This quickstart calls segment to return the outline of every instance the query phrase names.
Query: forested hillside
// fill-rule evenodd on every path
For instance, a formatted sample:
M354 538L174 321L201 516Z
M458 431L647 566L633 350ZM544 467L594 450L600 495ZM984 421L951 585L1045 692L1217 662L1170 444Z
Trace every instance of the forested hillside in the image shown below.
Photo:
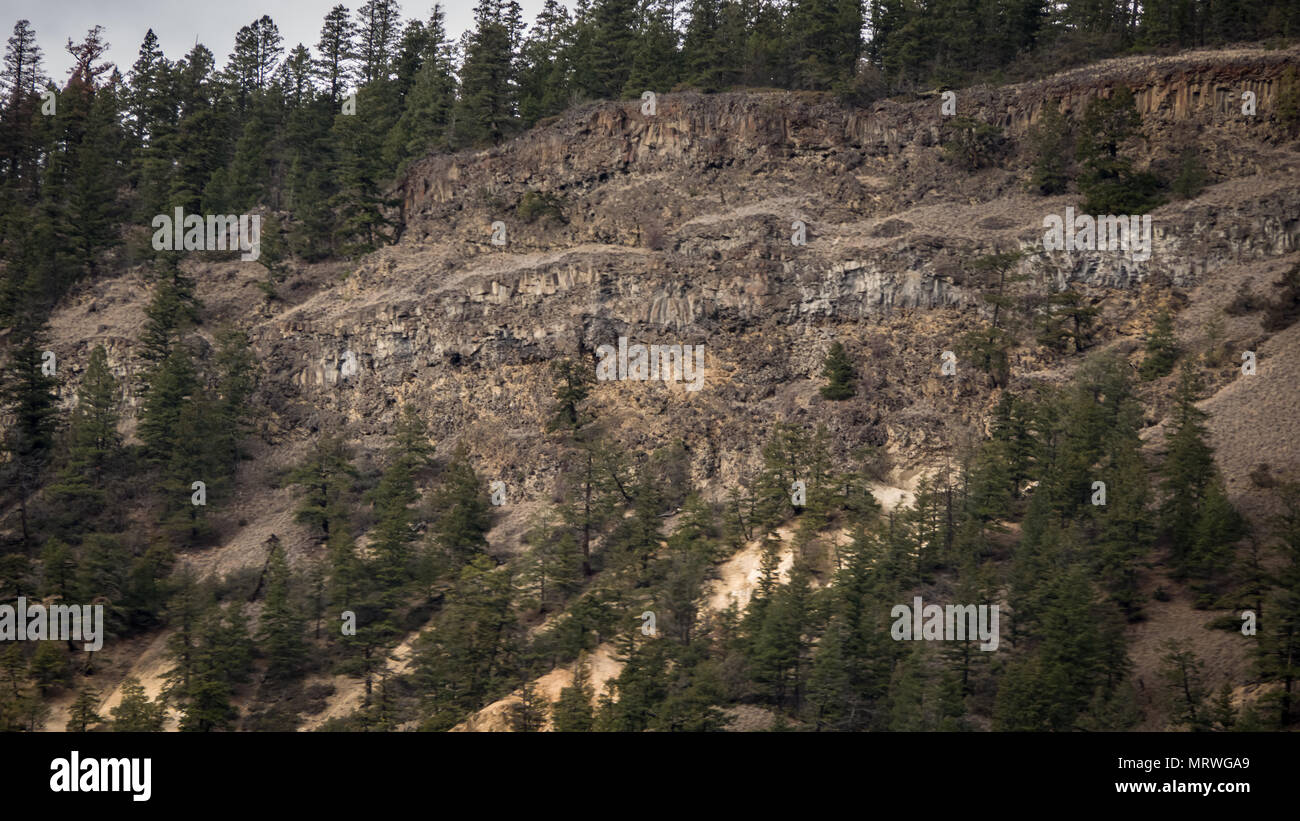
M336 6L313 45L285 43L269 15L241 27L223 65L205 45L167 56L150 30L130 68L106 64L103 29L70 40L71 77L48 79L32 26L16 22L0 74L0 338L4 460L0 465L0 599L104 605L105 649L54 641L0 643L0 727L9 730L1015 730L1290 730L1300 718L1300 452L1293 446L1300 305L1298 2L1199 3L624 0L547 4L530 24L517 3L483 0L459 40L439 10L406 19L392 0L373 0L355 11ZM1153 217L1148 259L1046 248L1043 218L1066 211ZM605 380L597 361L622 339L700 349L696 386ZM158 249L156 218L176 214L259 216L258 251ZM924 603L997 606L996 640L902 641L895 610Z

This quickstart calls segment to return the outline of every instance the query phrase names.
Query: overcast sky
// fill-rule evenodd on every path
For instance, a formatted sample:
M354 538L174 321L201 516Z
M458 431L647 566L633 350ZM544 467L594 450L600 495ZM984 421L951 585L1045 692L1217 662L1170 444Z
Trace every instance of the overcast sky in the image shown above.
M314 50L325 13L340 1L354 13L366 0L0 0L0 40L7 41L16 20L28 18L36 32L43 54L45 72L61 84L66 81L72 62L65 48L69 36L79 42L87 30L97 24L102 25L111 47L106 58L117 64L125 78L136 58L147 29L153 29L167 58L175 61L186 54L198 40L214 53L218 67L222 67L233 49L236 30L269 13L279 28L286 52L300 42ZM475 0L443 0L451 40L457 39L463 31L472 27ZM414 18L427 19L434 4L433 0L410 0L401 4L402 20ZM526 23L531 24L545 0L520 0Z

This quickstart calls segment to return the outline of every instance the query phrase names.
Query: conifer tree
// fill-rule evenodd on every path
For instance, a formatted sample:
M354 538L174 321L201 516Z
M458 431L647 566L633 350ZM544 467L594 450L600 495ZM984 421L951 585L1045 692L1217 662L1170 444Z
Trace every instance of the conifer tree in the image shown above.
M516 60L511 23L512 6L518 5L500 0L480 0L475 9L475 28L469 39L460 75L461 85L455 113L454 143L457 148L499 143L515 131L517 97Z
M550 705L545 699L537 693L535 685L531 680L523 685L522 692L519 702L515 704L510 716L510 724L512 732L539 732L546 723Z
M1143 380L1151 380L1165 376L1172 372L1179 354L1179 349L1174 335L1172 317L1168 309L1164 309L1157 316L1154 324L1145 341L1146 355L1141 365L1140 372Z
M328 97L331 109L336 107L351 78L351 61L354 56L354 28L347 8L340 4L333 7L324 19L316 49L319 56L316 61L316 68L328 91Z
M99 692L89 687L84 687L78 693L77 697L71 706L66 731L71 732L88 732L94 727L104 722L97 710Z
M1159 181L1152 173L1134 171L1132 160L1120 152L1123 144L1138 131L1141 121L1132 91L1127 86L1121 86L1109 97L1098 97L1089 104L1081 122L1077 150L1083 168L1077 182L1086 199L1081 207L1089 214L1142 214L1161 203L1161 198L1157 192Z
M575 665L571 684L560 690L559 698L553 708L552 715L555 732L590 732L593 727L594 710L592 705L594 693L590 683L590 673L585 654L581 654Z
M442 6L435 4L429 23L422 29L425 43L418 71L414 74L412 86L406 96L403 111L386 138L385 149L386 164L400 174L406 162L419 158L445 141L455 103L456 86Z
M519 111L522 124L529 128L541 119L561 113L568 104L573 77L570 63L572 43L573 25L567 8L556 0L546 0L521 48L519 57L520 69L519 81L520 93Z
M400 8L396 0L369 0L358 9L356 43L360 79L364 84L388 79L397 44L401 35L400 24Z
M621 90L622 97L638 97L646 90L669 90L677 83L679 73L678 36L673 20L675 0L639 0L635 5L635 32L627 78Z
M1174 567L1181 576L1193 571L1192 555L1199 512L1216 473L1212 451L1204 424L1207 414L1195 405L1200 387L1200 380L1190 362L1183 362L1171 422L1167 429L1165 458L1161 468L1163 479L1162 488L1165 497L1160 509L1162 529L1170 541Z
M110 711L112 717L111 728L114 732L162 732L166 715L166 705L161 697L151 702L139 680L129 676L121 685L122 696L119 704Z
M326 435L317 439L305 460L292 470L286 478L286 483L303 487L303 496L295 512L295 519L316 529L326 541L346 523L348 499L359 473L352 464L348 448L340 437Z
M44 328L34 322L25 322L15 329L15 336L4 372L0 377L0 402L12 421L4 432L3 446L10 459L3 472L11 499L17 503L20 518L19 533L25 549L31 538L28 508L28 501L39 485L41 476L52 451L57 417L54 391L58 383L56 377L47 373L43 342Z
M274 679L287 679L301 672L301 664L307 651L303 637L303 621L292 600L290 591L291 575L282 544L277 540L272 544L267 567L268 583L266 597L260 620L258 640L262 651L268 659L267 676Z
M1275 705L1278 726L1289 727L1298 719L1296 690L1300 675L1300 485L1290 481L1280 488L1282 511L1272 522L1272 536L1281 561L1273 575L1274 589L1268 601L1267 608L1261 615L1260 638L1256 658L1256 669L1265 680L1281 682L1281 689L1269 698Z
M1039 121L1030 131L1029 138L1033 153L1033 161L1029 185L1031 190L1046 196L1064 193L1069 184L1068 165L1070 160L1069 129L1065 116L1060 112L1060 100L1049 100L1044 104Z
M823 365L822 375L828 379L828 384L822 387L820 391L824 398L832 400L842 400L852 397L856 392L855 383L856 375L852 364L841 343L837 341L833 343L827 355Z
M1205 730L1210 728L1210 717L1205 703L1208 693L1204 682L1203 665L1195 653L1181 644L1170 640L1165 643L1165 653L1161 658L1160 678L1164 681L1170 697L1172 718L1175 726L1184 726L1192 730Z

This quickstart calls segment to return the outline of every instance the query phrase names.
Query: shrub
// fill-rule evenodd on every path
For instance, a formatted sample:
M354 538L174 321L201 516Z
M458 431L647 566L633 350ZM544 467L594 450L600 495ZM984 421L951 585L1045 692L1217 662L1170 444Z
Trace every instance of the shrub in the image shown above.
M548 192L530 191L524 193L517 207L517 214L521 220L530 223L544 217L552 217L565 222L562 210L563 202L562 198Z
M942 148L946 159L964 169L970 171L993 164L1000 154L1004 142L1001 128L996 126L967 117L955 117L945 123L944 129L949 135Z

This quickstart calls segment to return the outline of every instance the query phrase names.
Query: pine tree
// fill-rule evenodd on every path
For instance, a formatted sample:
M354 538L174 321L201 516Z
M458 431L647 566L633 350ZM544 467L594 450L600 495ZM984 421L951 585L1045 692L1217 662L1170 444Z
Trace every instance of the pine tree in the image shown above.
M332 436L321 436L315 443L309 455L286 476L286 484L303 487L303 496L295 512L295 520L317 529L326 542L346 521L348 498L359 472L352 464L348 449L342 439Z
M66 731L71 732L87 732L104 721L98 713L97 708L99 692L89 687L84 687L79 692L75 700L71 706Z
M457 148L499 143L515 131L517 105L516 58L509 15L511 5L500 0L480 0L475 9L475 28L469 39L460 75L461 87L455 111L454 144Z
M456 85L442 6L435 5L429 23L423 30L425 44L420 66L413 79L413 84L406 96L402 113L387 136L385 143L386 164L400 174L406 162L419 158L445 141L455 101Z
M27 322L14 329L14 338L4 372L0 377L0 402L12 421L4 432L3 446L10 459L3 472L10 496L18 505L20 520L19 533L24 548L28 548L31 537L28 506L28 499L40 485L41 476L52 451L57 414L54 391L58 383L55 376L46 374L42 326Z
M524 684L519 702L515 704L510 716L510 723L512 732L539 732L544 727L547 720L550 705L545 699L537 693L533 682L529 681Z
M138 432L145 445L145 456L157 464L166 464L172 457L177 445L182 443L181 414L186 405L193 405L200 391L196 369L189 352L183 345L176 345L148 378L148 391L141 409Z
M133 677L127 677L121 685L122 696L118 705L110 711L112 718L111 727L114 732L162 732L166 715L165 701L161 697L151 702L139 680Z
M356 107L367 115L335 116L331 134L334 151L334 166L331 172L336 189L328 204L335 210L333 242L342 254L351 257L362 255L393 239L393 223L385 214L385 209L393 204L383 196L381 187L391 170L383 169L383 142L397 118L396 102L387 81L382 79L366 85L357 95Z
M66 684L68 675L68 658L64 649L54 642L42 641L37 643L37 647L30 664L29 672L38 690L43 695L47 695L52 690L60 688Z
M1278 724L1283 727L1291 726L1297 719L1297 700L1295 692L1300 676L1300 484L1288 483L1280 488L1282 511L1272 522L1272 536L1281 561L1273 575L1274 589L1265 610L1261 613L1260 637L1256 660L1256 668L1264 680L1281 682L1281 689L1269 698L1277 710Z
M809 572L803 561L796 561L787 584L782 586L772 594L770 605L764 608L762 620L754 637L750 660L753 678L775 704L799 709L804 693L804 685L807 674L808 636L811 625L811 593Z
M621 92L622 97L638 97L646 90L667 90L675 87L679 74L678 34L674 26L675 0L639 0L636 4L635 32L627 78Z
M7 183L16 184L25 177L32 177L27 183L34 189L36 175L30 173L30 167L36 164L37 140L35 130L38 89L45 80L41 64L43 52L37 42L36 32L26 18L15 22L12 36L8 39L0 76L0 94L2 94L3 127L0 131L0 156L3 160Z
M1154 324L1145 341L1146 355L1141 365L1140 372L1143 379L1148 381L1165 376L1172 372L1180 352L1174 335L1172 317L1168 309L1164 309L1157 316Z
M827 385L822 387L820 391L824 398L832 400L842 400L852 397L856 392L855 383L856 375L852 364L841 343L837 341L833 343L824 361L822 375L829 380Z
M1165 653L1161 658L1160 675L1170 693L1172 722L1176 726L1184 726L1192 730L1206 730L1210 728L1210 717L1205 703L1208 693L1204 681L1203 666L1196 654L1179 643L1170 640L1165 643Z
M546 0L522 46L519 57L520 69L519 83L520 91L519 111L522 124L530 128L540 119L561 113L569 103L571 77L570 54L573 25L567 8L556 0Z
M340 4L333 7L324 19L316 49L319 56L316 61L317 71L328 89L330 108L336 107L351 78L351 62L355 48L354 42L355 30L346 7Z
M636 0L595 0L593 8L593 20L596 31L589 91L595 96L608 99L619 97L627 85L631 70L636 38Z
M388 456L389 463L369 498L374 504L378 519L371 539L377 578L383 588L395 594L410 578L414 556L411 546L415 539L414 512L411 507L419 499L416 481L419 473L428 463L431 448L422 422L412 408L408 406L399 422Z
M594 693L590 683L589 667L584 653L579 658L574 667L572 683L561 690L552 712L553 724L555 732L590 732L593 728L594 711L593 706Z
M48 489L58 511L56 518L67 528L82 528L103 510L111 487L107 479L122 457L121 438L117 430L120 399L117 383L108 368L104 346L96 346L92 351L77 394L77 403L71 414L71 421L65 438L66 452L58 478Z
M388 79L392 61L400 35L400 8L396 0L369 0L358 9L357 44L358 69L361 81L366 84Z
M200 304L195 294L195 283L180 270L177 254L161 254L157 259L155 267L155 286L149 303L145 309L146 320L141 339L141 358L155 366L167 359L177 342L190 327L197 322Z
M828 89L847 81L853 76L861 49L861 31L864 23L861 3L857 0L795 0L790 11L789 30L794 52L796 87Z
M214 359L217 380L213 406L214 435L210 443L210 450L216 463L223 469L223 475L233 475L241 456L239 445L241 438L248 433L252 413L248 404L258 384L260 372L247 332L231 327L224 327L216 333L217 348Z
M1033 161L1029 185L1030 189L1046 196L1064 193L1069 184L1068 165L1070 160L1069 125L1060 110L1060 100L1050 100L1044 103L1039 122L1031 128L1029 138L1033 153Z
M1093 325L1100 308L1085 303L1085 297L1079 292L1069 289L1050 294L1044 308L1038 342L1061 351L1081 352L1091 344L1093 333Z
M1141 121L1132 91L1122 85L1110 97L1093 99L1085 112L1081 123L1077 151L1082 167L1078 180L1079 189L1087 199L1081 207L1089 214L1142 214L1160 204L1162 200L1157 191L1160 182L1152 173L1135 171L1131 160L1120 152L1122 145L1138 131Z
M1195 406L1200 387L1200 381L1191 363L1185 361L1181 369L1171 424L1167 429L1165 458L1161 470L1165 498L1160 508L1162 529L1170 541L1174 567L1181 576L1193 571L1192 556L1197 522L1203 501L1216 473L1212 452L1204 424L1207 414Z
M266 597L260 621L258 638L262 651L268 660L267 675L273 679L286 679L301 673L301 664L306 654L306 646L303 637L303 621L290 597L291 576L282 545L277 539L272 545L267 567L268 583Z
M264 15L257 20L240 28L235 37L235 48L229 58L225 73L236 94L237 111L242 115L253 101L255 95L269 88L276 73L283 50L283 41L277 26L269 15Z
M490 694L507 675L509 655L516 640L511 604L511 578L505 568L496 568L487 556L477 556L461 570L455 589L434 630L428 631L420 638L416 657L417 679L426 695L428 717L423 726L428 730L446 729L458 722L466 712L484 706Z

